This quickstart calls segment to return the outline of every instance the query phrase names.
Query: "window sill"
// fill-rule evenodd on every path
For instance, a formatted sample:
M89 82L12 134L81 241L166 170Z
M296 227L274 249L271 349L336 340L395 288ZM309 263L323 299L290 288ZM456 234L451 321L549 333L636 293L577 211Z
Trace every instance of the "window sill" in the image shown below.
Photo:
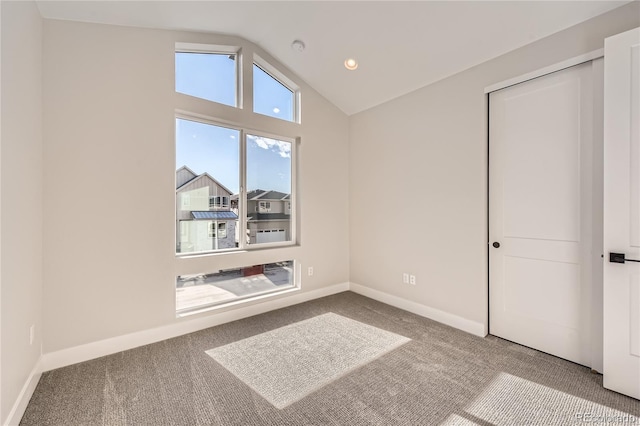
M250 247L242 248L232 248L224 250L192 253L176 253L175 256L178 259L188 259L215 256L254 252L258 251L300 247L300 243L288 242L283 243L277 243L255 244Z

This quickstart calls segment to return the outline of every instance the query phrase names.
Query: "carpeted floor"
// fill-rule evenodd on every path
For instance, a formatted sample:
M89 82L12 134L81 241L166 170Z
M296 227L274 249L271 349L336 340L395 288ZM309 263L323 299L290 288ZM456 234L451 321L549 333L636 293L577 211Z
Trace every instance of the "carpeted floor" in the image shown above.
M408 338L332 313L326 313L207 351L205 352L247 385L278 408L283 408L318 390L337 379L410 341Z
M381 425L491 425L640 424L640 402L602 388L602 376L590 373L589 369L491 336L483 339L349 292L335 295L94 360L48 372L43 375L22 419L22 425ZM409 342L349 373L283 409L277 409L210 357L205 351L330 312L410 338Z

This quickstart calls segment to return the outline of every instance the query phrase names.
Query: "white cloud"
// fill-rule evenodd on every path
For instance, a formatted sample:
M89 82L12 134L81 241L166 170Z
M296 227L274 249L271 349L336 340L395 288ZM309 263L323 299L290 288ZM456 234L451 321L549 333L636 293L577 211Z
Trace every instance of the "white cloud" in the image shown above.
M291 145L290 143L268 138L250 135L247 135L248 139L252 140L257 146L263 149L267 149L277 153L284 158L289 158L291 154Z
M256 138L255 141L255 142L260 148L265 149L269 149L269 145L264 139L260 138Z

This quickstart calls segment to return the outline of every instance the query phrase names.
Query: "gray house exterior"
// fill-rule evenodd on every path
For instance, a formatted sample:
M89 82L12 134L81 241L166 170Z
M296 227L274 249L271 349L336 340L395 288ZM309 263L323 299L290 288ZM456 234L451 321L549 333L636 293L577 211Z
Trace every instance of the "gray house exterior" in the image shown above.
M285 241L291 241L291 199L290 194L286 194L278 191L266 191L257 189L247 193L247 231L250 244L254 244Z
M207 173L197 174L187 167L183 166L176 171L176 253L184 253L208 251L236 247L236 224L238 217L236 213L231 210L231 191Z

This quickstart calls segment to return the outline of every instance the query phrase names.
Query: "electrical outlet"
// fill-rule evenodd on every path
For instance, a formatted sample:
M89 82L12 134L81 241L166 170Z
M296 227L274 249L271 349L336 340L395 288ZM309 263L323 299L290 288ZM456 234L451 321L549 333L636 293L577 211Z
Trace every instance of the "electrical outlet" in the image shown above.
M409 282L409 274L407 273L403 273L402 276L403 282L404 284L408 284Z
M314 272L314 271L313 267L308 267L308 276L313 276Z
M34 341L35 333L35 325L31 325L30 330L29 339L30 345L33 345Z
M416 276L414 275L410 275L409 280L409 284L414 285L416 285Z

